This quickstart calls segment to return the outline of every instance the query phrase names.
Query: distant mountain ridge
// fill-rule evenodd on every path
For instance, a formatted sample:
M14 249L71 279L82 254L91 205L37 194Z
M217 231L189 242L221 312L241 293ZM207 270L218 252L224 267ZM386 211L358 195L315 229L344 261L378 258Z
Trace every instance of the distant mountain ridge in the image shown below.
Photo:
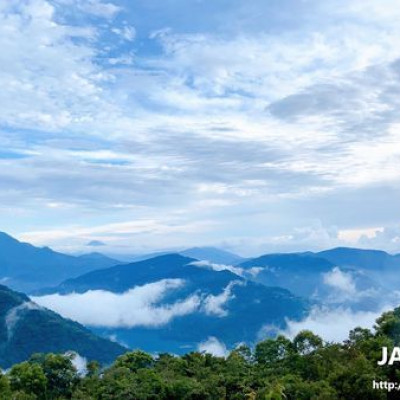
M231 252L214 247L199 247L201 246L184 249L185 250L177 250L161 251L144 254L134 255L113 255L111 256L121 260L125 263L129 263L141 261L169 254L179 254L185 256L218 264L234 265L239 263L245 261L245 258Z
M315 253L318 257L324 258L337 265L346 266L357 267L365 269L382 270L393 268L400 267L400 255L392 255L380 250L361 249L344 247L339 247L337 248L331 249Z
M109 267L120 263L120 262L104 256L84 256L76 257L53 251L47 247L39 248L27 243L20 242L7 234L0 232L0 279L9 286L15 289L27 292L45 286L54 285L74 276L78 276L89 271Z
M99 252L93 252L89 253L85 253L80 255L78 255L75 257L81 260L95 262L100 262L105 265L111 266L114 265L120 264L124 263L120 260L116 258L112 258Z
M105 290L117 293L121 293L137 285L142 285L146 283L160 280L166 278L173 278L178 277L177 270L197 260L176 254L168 254L128 264L119 265L104 269L92 271L75 278L66 280L56 287L37 291L35 294L54 293L67 294L72 292L81 293L91 290Z
M24 294L14 291L0 284L0 367L4 368L27 359L34 353L43 352L50 352L63 353L69 351L74 351L90 360L97 360L106 364L110 363L119 355L124 353L127 349L118 344L96 336L91 332L78 323L63 318L57 314L34 303Z
M230 346L243 341L254 342L265 325L283 330L286 318L297 320L302 318L307 314L309 306L308 301L294 295L288 290L276 287L268 287L245 279L229 270L214 270L212 266L200 264L194 259L177 254L168 254L139 262L111 267L103 270L93 271L76 278L67 280L57 287L37 293L43 295L76 295L97 291L103 291L126 295L130 289L158 283L168 280L180 282L178 286L166 293L154 306L166 310L172 310L178 304L184 304L192 298L192 306L190 310L159 326L111 327L95 328L95 331L107 335L114 335L131 347L140 343L140 347L152 352L163 351L183 352L180 346L184 345L191 350L197 350L195 345L211 336L216 336ZM34 298L40 302L40 297Z
M48 248L39 248L20 242L5 234L0 234L0 279L15 288L28 288L29 293L41 297L54 295L53 301L64 302L67 296L73 293L81 300L89 292L101 299L104 294L112 299L140 293L160 293L149 298L157 312L173 312L175 305L181 310L188 298L196 302L189 311L181 311L158 327L126 323L123 327L118 320L111 326L101 320L89 328L103 335L112 336L134 347L140 346L151 352L162 351L182 352L182 347L194 350L196 343L210 336L219 337L231 346L242 340L253 341L265 326L284 329L287 320L297 320L306 316L312 304L320 304L346 307L358 311L368 311L380 309L385 301L397 301L396 294L400 286L400 256L389 254L383 251L339 247L319 252L307 252L267 254L249 259L212 247L196 247L176 253L158 253L141 256L141 260L128 263L123 263L100 253L90 253L75 257L55 252ZM174 285L160 292L150 292L163 286L166 281L174 281ZM207 312L211 306L215 312Z
M241 269L258 268L259 272L253 277L254 281L267 285L274 285L289 289L295 294L318 300L352 308L361 311L369 311L384 306L385 302L396 302L397 291L400 287L400 255L392 255L380 250L374 250L339 247L333 249L317 252L269 254L249 260L237 266Z
M315 291L323 282L323 274L327 273L333 269L336 265L325 259L309 253L290 253L286 254L269 254L246 261L237 266L246 270L252 268L260 268L260 271L254 277L255 281L268 286L277 286L286 288L299 295L307 297L312 296Z
M15 289L30 292L46 287L52 287L70 278L77 277L89 272L121 264L130 264L126 261L121 261L97 252L74 256L57 252L47 247L36 247L30 244L21 242L7 234L0 232L0 281ZM392 255L380 250L368 250L342 247L316 252L268 254L253 258L246 259L227 251L212 247L193 247L176 253L195 259L207 261L211 263L237 266L248 269L252 266L276 267L288 273L312 273L313 269L328 268L336 265L344 268L368 270L372 274L378 271L395 274L400 266L400 254ZM268 285L281 285L281 281L264 270L258 277L258 281ZM132 262L144 261L159 256L175 253L167 252L162 252L138 256ZM396 282L400 282L400 278L390 275ZM318 262L311 258L318 258Z
M179 254L193 258L199 260L205 260L214 263L218 264L235 265L245 261L246 260L242 257L236 254L220 249L213 247L193 247L180 252Z

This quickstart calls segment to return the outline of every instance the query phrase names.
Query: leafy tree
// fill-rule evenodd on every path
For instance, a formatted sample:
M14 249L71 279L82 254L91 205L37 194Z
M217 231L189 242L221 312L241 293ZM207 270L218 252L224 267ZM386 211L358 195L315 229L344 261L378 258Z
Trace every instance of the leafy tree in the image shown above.
M257 399L262 400L285 400L286 396L284 392L286 390L281 382L276 382L272 384L269 387L259 391L258 396L257 394Z
M47 380L43 370L41 366L37 364L32 364L28 362L24 362L13 366L9 374L10 386L13 391L20 391L26 394L31 395L35 395L37 399L46 399L46 390Z
M400 381L400 370L396 365L381 367L377 365L383 345L392 348L400 338L400 307L391 312L383 314L376 322L376 332L358 327L349 333L349 338L342 343L324 343L321 338L309 331L302 331L292 341L282 336L265 340L257 344L253 353L249 347L242 346L234 350L225 358L194 352L179 357L168 354L161 354L155 358L142 351L133 351L119 357L110 367L102 370L97 362L88 363L86 376L78 376L69 356L50 354L33 355L30 360L16 365L5 375L0 373L0 400L213 400L370 400L397 399L398 393L389 394L383 390L373 390L372 381Z
M101 393L100 398L103 400L150 400L163 399L164 397L165 387L161 378L157 372L151 369L142 368L134 373L125 367L115 367L115 366L106 372L101 383L102 387L100 393Z
M31 357L30 363L40 365L47 380L47 393L50 399L61 397L70 398L72 394L73 390L79 379L76 369L72 363L72 355L64 355L51 353L46 355L40 354L36 354Z
M321 348L323 344L323 342L321 338L308 330L303 330L297 334L293 341L293 346L296 352L302 355L306 355L311 353Z
M135 350L137 351L130 352L118 357L114 365L117 368L128 368L130 371L135 372L143 368L150 368L154 366L155 362L152 356L140 350Z
M99 362L95 361L89 361L87 364L86 368L87 370L87 376L89 377L98 376L101 367Z
M290 340L280 334L276 339L267 339L257 344L255 350L255 359L257 363L262 365L268 364L272 364L282 360L289 356L293 353L293 345Z
M225 383L227 394L232 400L241 399L243 393L252 394L252 373L251 354L247 350L243 352L241 347L232 351L227 358L225 364Z
M400 307L393 309L393 311L385 312L382 316L377 319L375 327L377 335L383 335L393 340L395 343L400 344Z
M8 400L11 396L11 390L9 380L7 376L3 374L1 370L0 371L0 400Z
M37 397L33 394L28 394L24 392L18 391L17 392L13 392L10 398L6 399L9 400L9 399L16 400L37 400Z

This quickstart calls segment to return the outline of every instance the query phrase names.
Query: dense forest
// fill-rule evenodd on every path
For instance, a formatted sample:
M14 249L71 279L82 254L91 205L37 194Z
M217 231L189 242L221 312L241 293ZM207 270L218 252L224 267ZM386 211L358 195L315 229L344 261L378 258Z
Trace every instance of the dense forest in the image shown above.
M0 376L0 400L173 400L240 400L359 400L400 398L396 391L389 392L384 388L379 390L373 388L373 381L400 382L400 369L397 365L381 367L376 362L381 359L382 347L392 348L400 342L400 307L384 314L377 321L373 330L357 328L350 332L348 339L342 343L324 343L321 338L309 331L302 331L292 340L280 336L260 342L252 349L243 345L235 349L225 358L195 352L178 357L168 354L161 354L155 357L138 350L121 355L112 365L105 368L95 361L88 362L85 374L79 374L75 368L70 355L46 354L35 354L27 361L15 365Z

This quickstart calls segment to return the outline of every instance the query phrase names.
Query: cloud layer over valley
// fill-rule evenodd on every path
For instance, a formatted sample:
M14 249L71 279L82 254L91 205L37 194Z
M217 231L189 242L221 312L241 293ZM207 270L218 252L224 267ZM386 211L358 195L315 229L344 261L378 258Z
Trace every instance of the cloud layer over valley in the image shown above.
M199 312L212 316L223 317L229 315L226 307L230 299L234 297L231 289L242 282L232 281L220 294L216 295L209 294L205 295L200 292L196 292L184 298L171 302L165 301L166 296L175 292L180 288L184 287L185 281L178 279L164 279L159 281L135 287L121 294L100 290L90 290L84 293L73 293L65 295L55 294L40 296L32 296L33 301L66 317L88 326L116 328L151 327L157 328L166 325L175 318Z

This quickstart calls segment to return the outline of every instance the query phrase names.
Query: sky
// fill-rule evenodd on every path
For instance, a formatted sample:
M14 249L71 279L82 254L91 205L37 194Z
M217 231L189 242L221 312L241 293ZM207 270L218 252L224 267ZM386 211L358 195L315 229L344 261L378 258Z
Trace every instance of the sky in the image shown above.
M369 247L400 253L400 95L400 7L396 0L212 0L0 0L0 229L22 240L68 252L140 253L197 246L216 246L248 256L277 251L317 250L337 246Z

